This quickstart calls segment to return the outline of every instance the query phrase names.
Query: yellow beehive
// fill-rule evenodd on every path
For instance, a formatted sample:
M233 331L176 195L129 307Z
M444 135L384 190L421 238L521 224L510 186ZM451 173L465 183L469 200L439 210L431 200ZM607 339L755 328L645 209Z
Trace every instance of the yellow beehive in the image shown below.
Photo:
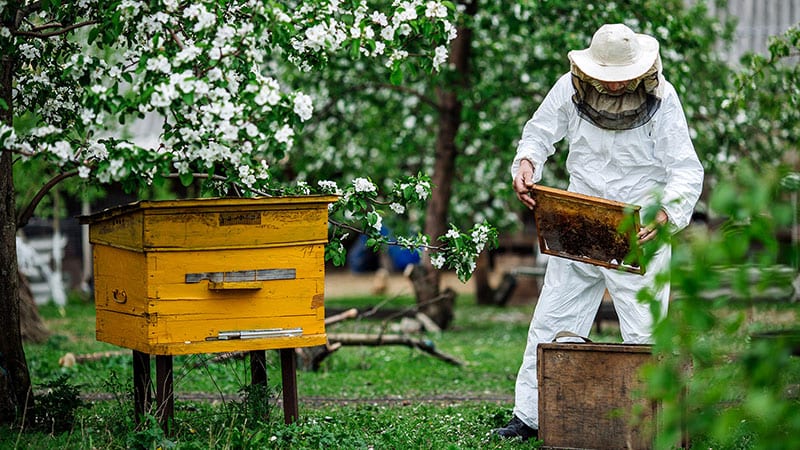
M328 220L327 205L337 200L335 196L304 196L248 199L204 199L165 201L141 201L83 217L81 222L90 224L90 241L93 245L97 340L150 354L165 355L288 348L320 345L326 342L324 323L324 247L327 242Z

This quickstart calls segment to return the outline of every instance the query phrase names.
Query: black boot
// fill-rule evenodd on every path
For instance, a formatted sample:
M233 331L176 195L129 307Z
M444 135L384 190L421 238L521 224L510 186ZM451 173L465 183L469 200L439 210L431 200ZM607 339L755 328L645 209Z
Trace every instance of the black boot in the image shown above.
M508 424L504 427L492 430L492 434L505 439L519 438L523 441L526 441L531 438L538 439L538 430L534 429L527 425L515 415Z

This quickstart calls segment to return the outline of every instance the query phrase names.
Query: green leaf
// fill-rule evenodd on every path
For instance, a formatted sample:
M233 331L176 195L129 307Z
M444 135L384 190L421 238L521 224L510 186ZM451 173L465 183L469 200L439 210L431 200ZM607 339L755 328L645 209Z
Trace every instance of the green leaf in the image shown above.
M390 82L394 85L398 85L402 84L402 83L404 76L402 68L398 65L392 72L390 76Z
M355 39L351 41L350 48L350 54L351 58L356 59L358 59L360 55L360 41Z
M100 33L100 31L99 27L94 27L89 31L88 40L90 44L95 42Z
M179 177L181 182L184 187L191 185L194 179L194 177L192 173L181 173Z
M4 110L8 110L8 105L6 101L4 99L0 98L0 109Z

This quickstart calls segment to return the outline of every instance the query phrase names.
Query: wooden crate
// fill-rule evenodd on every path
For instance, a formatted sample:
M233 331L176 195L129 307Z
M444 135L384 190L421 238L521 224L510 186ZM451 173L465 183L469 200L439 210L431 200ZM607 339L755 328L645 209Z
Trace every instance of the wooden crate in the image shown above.
M297 197L242 199L202 199L167 201L142 201L83 217L81 222L90 224L90 239L93 249L97 339L148 354L165 355L292 348L325 344L324 311L324 246L327 242L328 221L327 206L337 198L333 196L305 196Z
M540 437L544 442L543 448L578 449L650 449L653 443L657 409L656 404L638 396L644 386L639 376L639 368L651 359L651 345L588 343L545 343L538 346L539 415Z

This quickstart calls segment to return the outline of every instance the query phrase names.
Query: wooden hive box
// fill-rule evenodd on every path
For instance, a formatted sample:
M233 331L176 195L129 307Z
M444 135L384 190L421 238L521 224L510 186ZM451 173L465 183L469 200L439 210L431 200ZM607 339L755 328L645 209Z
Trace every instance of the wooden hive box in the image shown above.
M539 412L540 438L544 443L542 448L611 450L616 449L652 449L656 420L657 404L638 396L645 385L639 374L639 368L651 359L651 345L587 343L544 343L537 346L539 393Z
M202 199L167 201L142 201L106 210L80 219L90 225L90 241L93 245L94 287L96 310L96 334L98 340L149 354L164 355L259 350L313 346L327 343L324 325L324 247L327 242L328 222L328 204L337 201L335 195L246 199Z

